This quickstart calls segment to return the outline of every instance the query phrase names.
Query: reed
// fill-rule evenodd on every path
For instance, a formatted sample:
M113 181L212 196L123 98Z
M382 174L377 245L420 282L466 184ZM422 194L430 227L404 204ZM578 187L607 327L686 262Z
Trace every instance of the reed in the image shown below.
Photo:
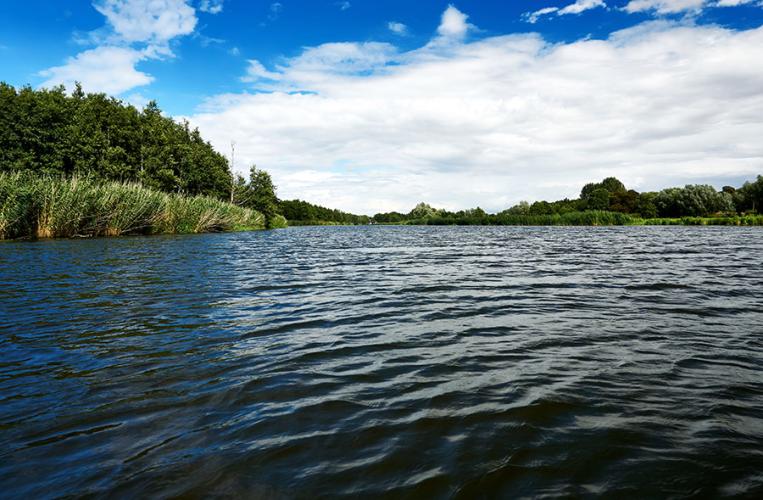
M135 234L176 234L258 229L265 229L265 218L261 213L212 198L201 196L186 196L155 191L134 183L104 182L90 177L76 178L41 177L22 173L0 173L0 239L108 236ZM270 225L280 227L280 220Z

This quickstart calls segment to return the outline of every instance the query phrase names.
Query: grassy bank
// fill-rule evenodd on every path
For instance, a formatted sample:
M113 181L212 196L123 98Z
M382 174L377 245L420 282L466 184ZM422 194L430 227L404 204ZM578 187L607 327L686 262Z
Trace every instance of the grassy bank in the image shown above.
M17 173L0 173L0 239L111 236L134 234L178 234L260 229L265 229L265 217L258 212L230 204L210 197L198 196L189 197L155 191L134 183L104 182L89 178L38 177ZM285 220L279 216L270 223L272 227L285 227Z

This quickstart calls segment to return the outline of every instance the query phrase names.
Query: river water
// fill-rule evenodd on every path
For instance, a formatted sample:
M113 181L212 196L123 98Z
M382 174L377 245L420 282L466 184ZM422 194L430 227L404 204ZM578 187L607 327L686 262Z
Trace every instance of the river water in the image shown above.
M62 496L231 496L255 498L324 498L378 496L434 498L597 496L628 497L763 496L763 231L759 228L702 227L536 228L487 227L370 227L294 228L279 231L190 236L0 243L0 497L30 498Z

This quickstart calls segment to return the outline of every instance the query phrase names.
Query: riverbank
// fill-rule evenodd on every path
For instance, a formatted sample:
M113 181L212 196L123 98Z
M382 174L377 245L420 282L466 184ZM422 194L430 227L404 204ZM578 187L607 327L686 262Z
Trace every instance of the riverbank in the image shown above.
M136 183L106 182L88 177L80 178L39 177L20 173L0 173L0 239L116 236L139 234L182 234L266 229L266 221L263 214L206 196L188 196L151 190ZM280 215L271 220L271 227L286 227L286 221Z

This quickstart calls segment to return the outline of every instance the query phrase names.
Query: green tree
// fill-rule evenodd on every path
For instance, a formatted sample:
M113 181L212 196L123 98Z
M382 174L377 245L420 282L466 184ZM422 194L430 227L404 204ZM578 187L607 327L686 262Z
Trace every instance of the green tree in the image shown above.
M250 169L249 189L251 190L251 199L250 206L260 212L265 216L268 227L270 226L273 217L277 214L278 204L275 187L270 174L263 170L257 168L255 164Z
M610 205L610 193L607 189L601 188L597 188L591 192L587 198L587 208L593 210L608 210Z

